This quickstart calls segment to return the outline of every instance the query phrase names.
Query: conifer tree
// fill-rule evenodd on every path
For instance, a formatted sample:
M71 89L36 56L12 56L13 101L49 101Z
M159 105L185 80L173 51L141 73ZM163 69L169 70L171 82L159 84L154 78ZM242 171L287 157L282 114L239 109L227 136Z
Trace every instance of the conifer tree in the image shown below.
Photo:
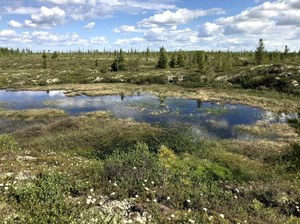
M173 52L171 59L169 63L169 65L171 68L175 68L176 64L175 52L174 54Z
M122 71L126 70L126 63L123 51L121 48L119 53L115 59L112 65L111 64L112 71Z
M149 47L147 47L146 52L146 61L148 62L150 55L150 51Z
M43 62L43 68L46 69L47 67L47 56L44 50L43 52L43 56L42 54Z
M179 68L180 67L181 68L185 66L185 62L184 53L181 51L179 51L177 57L177 62L176 62Z
M257 47L255 53L255 59L257 64L259 65L263 64L265 55L265 47L263 41L263 39L260 39Z
M159 69L165 69L167 68L168 60L167 54L165 49L166 48L162 47L160 49L159 55L159 59L156 67Z

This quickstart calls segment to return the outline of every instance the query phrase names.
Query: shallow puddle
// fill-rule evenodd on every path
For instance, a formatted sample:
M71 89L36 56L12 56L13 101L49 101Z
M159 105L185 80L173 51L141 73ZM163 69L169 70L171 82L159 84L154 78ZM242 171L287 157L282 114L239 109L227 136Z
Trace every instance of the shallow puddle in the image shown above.
M289 118L293 117L293 115L275 115L259 108L237 104L222 104L214 102L203 102L194 100L161 96L161 97L145 93L128 96L120 95L92 97L83 95L71 97L65 96L63 91L12 91L0 90L0 107L13 110L50 108L61 109L72 115L77 115L84 112L101 111L110 111L118 118L131 118L139 122L145 122L153 124L157 123L162 125L179 124L187 124L192 126L196 132L204 136L223 138L239 138L234 128L237 125L250 125L255 123L260 120L267 120L271 122L284 122Z

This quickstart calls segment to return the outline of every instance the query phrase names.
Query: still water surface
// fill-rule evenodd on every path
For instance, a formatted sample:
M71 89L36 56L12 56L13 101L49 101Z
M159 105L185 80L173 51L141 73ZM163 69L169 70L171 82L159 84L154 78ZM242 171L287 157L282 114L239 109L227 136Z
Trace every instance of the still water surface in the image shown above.
M223 138L238 138L242 135L233 129L237 125L250 125L260 120L267 120L271 122L285 122L289 116L283 115L275 115L259 108L237 104L222 104L214 102L203 102L195 100L180 98L164 97L160 97L146 93L134 94L131 96L117 95L92 97L83 95L71 97L65 96L63 91L12 91L0 90L0 108L12 109L13 110L50 108L59 109L63 110L71 115L77 115L84 112L101 111L110 111L116 118L131 118L139 122L145 122L153 124L157 123L162 125L179 124L187 124L192 126L196 131L205 136Z

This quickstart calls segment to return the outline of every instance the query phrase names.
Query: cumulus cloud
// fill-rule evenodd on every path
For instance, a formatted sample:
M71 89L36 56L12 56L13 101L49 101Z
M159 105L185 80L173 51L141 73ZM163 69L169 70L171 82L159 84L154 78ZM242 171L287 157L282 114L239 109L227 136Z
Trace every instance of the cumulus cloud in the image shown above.
M42 2L46 2L51 3L55 5L59 5L61 7L66 11L68 16L75 20L82 20L94 18L102 18L109 17L114 15L118 12L126 12L132 14L141 13L147 11L156 11L170 9L174 9L177 7L173 4L163 3L169 1L160 1L160 3L150 0L141 1L137 0L125 0L127 1L121 0L39 0Z
M190 46L198 43L199 39L198 36L197 38L198 33L188 28L183 29L179 30L178 31L176 27L153 27L148 30L144 33L144 37L147 41L149 43L157 44L179 49L180 48L186 48Z
M144 31L140 29L136 29L136 27L134 26L124 25L122 26L121 26L117 28L116 27L113 31L116 33L137 33L142 32Z
M119 39L113 43L113 45L118 46L126 46L124 47L131 45L135 45L140 44L145 41L144 38L138 37L133 37L135 38L127 39Z
M198 10L180 9L176 10L178 11L173 12L169 10L163 12L159 14L156 14L139 22L139 25L146 27L154 27L160 25L174 25L185 24L199 17L204 16L211 14L221 14L225 11L219 8L214 8L216 9L204 10Z
M31 19L33 23L40 24L44 24L54 26L63 24L65 20L65 11L57 7L51 8L49 8L42 6L39 11L38 13L34 14L31 15Z
M104 44L108 42L106 38L107 37L101 36L97 37L95 37L91 38L90 43L93 45L99 45Z
M86 39L81 37L75 32L69 33L56 33L48 31L34 31L30 32L28 31L17 33L13 30L0 30L0 44L3 43L9 44L11 46L16 46L21 47L35 45L39 46L41 49L48 48L53 46L55 50L58 46L61 47L89 47L98 46L102 44L108 43L106 37L102 36L91 37L90 39Z
M299 0L295 1L296 0L287 1L289 0L278 0L273 2L265 2L257 6L243 11L237 15L233 16L220 18L215 21L216 24L223 26L225 35L231 35L243 33L256 34L266 32L266 31L281 25L286 26L300 26L300 10L294 8L298 7Z
M87 29L92 29L95 25L97 23L93 22L90 22L92 23L89 23L85 26L82 28Z
M243 49L251 49L258 43L256 43L259 38L263 38L268 49L283 49L285 44L297 46L297 38L300 32L300 0L277 0L275 1L262 1L262 3L254 7L246 9L236 15L218 18L214 21L205 23L200 26L198 37L213 48Z
M8 23L9 26L13 28L20 28L24 26L20 23L14 20L10 20Z
M206 23L202 25L198 35L200 37L208 37L213 36L219 33L220 31L220 25L215 24L217 23L206 22Z
M17 36L16 32L13 30L3 30L1 31L0 32L0 39L1 37L8 38L12 38Z
M51 28L51 27L64 24L65 20L65 11L57 7L51 8L49 8L42 6L37 12L31 15L30 19L26 19L23 24L17 21L13 20L9 21L8 25L15 28L21 28L21 27L25 28L46 29Z

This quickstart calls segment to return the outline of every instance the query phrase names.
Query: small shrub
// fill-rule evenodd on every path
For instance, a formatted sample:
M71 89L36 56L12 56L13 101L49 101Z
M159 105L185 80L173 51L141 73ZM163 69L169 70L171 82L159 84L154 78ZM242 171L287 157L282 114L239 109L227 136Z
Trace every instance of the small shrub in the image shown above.
M102 174L102 179L105 181L109 181L116 182L121 188L125 197L131 196L132 198L134 192L137 192L142 189L144 180L153 181L159 184L162 180L162 169L157 158L154 154L150 152L147 145L143 143L138 143L135 147L127 152L115 152L104 161L103 169Z
M16 142L12 136L7 134L1 134L0 137L0 146L2 146L4 148L10 149L15 148L17 143Z
M9 201L16 204L19 208L19 215L18 220L13 220L23 223L70 223L70 221L74 219L76 214L78 213L74 207L68 205L65 200L66 195L67 191L67 186L66 179L56 174L50 174L48 175L41 175L37 180L30 184L23 186L12 188L9 194Z
M300 145L296 144L294 144L289 152L283 156L283 161L286 163L288 163L288 169L292 171L299 171L300 169Z

